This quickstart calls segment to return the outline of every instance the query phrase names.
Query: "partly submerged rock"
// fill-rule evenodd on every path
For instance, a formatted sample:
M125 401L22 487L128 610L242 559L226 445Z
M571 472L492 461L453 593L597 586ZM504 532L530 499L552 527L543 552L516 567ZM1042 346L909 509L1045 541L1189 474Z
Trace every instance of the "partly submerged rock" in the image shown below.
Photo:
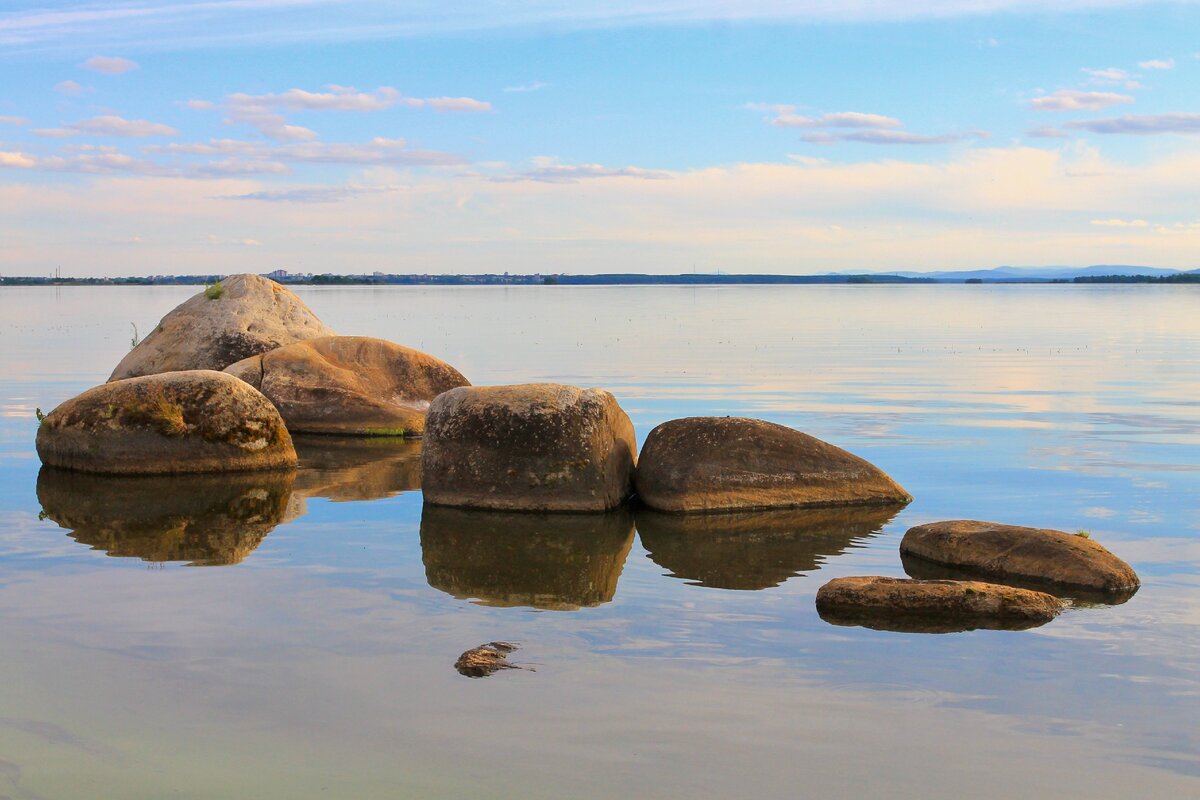
M653 509L671 512L704 512L753 509L908 503L912 498L885 473L864 460L830 444L790 428L760 420L730 417L692 417L665 422L650 432L640 454L636 482L638 498Z
M279 410L291 432L373 436L421 436L425 427L425 417L430 401L446 390L470 384L455 368L433 356L380 339L356 336L334 336L297 342L234 363L225 370L262 391Z
M507 510L567 512L602 511L618 506L630 496L636 455L633 425L610 392L555 384L530 384L511 386L460 387L441 394L431 404L427 418L422 463L424 500L439 505Z
M486 677L498 671L506 669L522 669L523 667L509 663L507 659L509 654L517 649L517 645L506 642L495 641L484 644L466 651L459 656L454 665L456 670L465 677L478 678Z
M206 369L158 374L112 382L93 388L58 406L41 421L36 440L37 453L46 465L82 471L117 474L167 474L290 468L298 462L290 437L278 412L261 393L230 375Z
M334 335L293 292L273 281L250 273L223 278L219 291L203 290L168 313L154 330L125 356L108 379L114 380L173 371L204 369L220 370L245 358L305 339Z
M902 556L924 560L969 571L974 575L1001 582L1020 581L1099 592L1128 597L1139 587L1140 581L1132 568L1097 542L1083 536L1050 529L1041 529L970 520L953 520L926 524L910 528L899 545Z
M726 589L754 590L777 586L791 577L820 569L824 562L880 531L904 506L900 505L802 509L788 509L712 514L670 514L639 508L636 519L639 536L649 558L673 576L697 585Z
M43 467L37 479L37 493L43 515L67 530L74 540L115 557L134 557L151 562L182 561L194 566L237 565L255 549L273 528L290 517L293 472L277 471L214 475L156 476L104 476Z
M383 498L410 491L419 491L421 487L420 459L421 455L420 440L386 437L351 437L304 435L292 436L299 459L295 488L296 494L305 497L321 497L336 501L363 501Z
M1109 592L1051 583L1044 580L1030 579L1008 575L1003 578L990 578L1005 585L1045 592L1070 601L1072 608L1120 605L1131 599L1137 593L1137 588ZM902 566L908 577L924 580L976 580L986 576L975 570L940 564L901 552L900 557Z
M977 581L919 580L872 576L836 578L820 588L816 596L816 607L821 617L832 624L853 625L907 632L947 632L980 628L1017 630L1035 627L1053 619L1064 607L1063 601L1045 593Z
M425 505L422 516L420 538L427 582L434 588L461 599L469 599L491 607L529 607L546 610L572 610L612 601L634 535L632 515L625 509L599 514L539 514L456 509Z

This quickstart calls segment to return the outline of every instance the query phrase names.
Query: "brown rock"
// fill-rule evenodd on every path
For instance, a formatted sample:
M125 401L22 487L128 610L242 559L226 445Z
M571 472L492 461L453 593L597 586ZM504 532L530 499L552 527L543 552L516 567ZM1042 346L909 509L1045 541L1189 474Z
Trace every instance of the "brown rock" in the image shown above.
M273 471L214 475L152 476L106 476L43 467L37 479L37 493L43 515L67 530L74 540L115 557L134 557L150 562L182 561L194 566L236 565L257 548L270 531L289 516L293 471Z
M915 526L907 532L900 545L901 555L967 570L974 574L994 580L1036 581L1049 585L1118 594L1128 594L1137 589L1141 582L1130 566L1096 542L1082 536L1055 530L1032 528L969 520L954 520Z
M467 677L478 678L486 677L498 671L506 669L520 669L521 667L508 662L507 658L510 653L518 649L516 645L510 643L497 641L484 644L466 651L459 656L455 663L455 669L461 674Z
M204 369L220 370L240 360L299 340L334 335L294 293L275 282L255 275L243 274L222 279L220 296L212 300L203 290L168 313L151 333L123 358L110 377L109 381L163 372Z
M296 476L295 493L303 497L321 497L336 501L363 501L383 498L410 491L419 491L421 487L420 461L421 455L420 440L385 437L349 437L304 435L293 436L293 442L299 457L300 466Z
M930 581L870 576L836 578L820 588L816 596L816 607L821 616L834 624L853 625L912 632L945 632L977 628L1022 629L1043 624L1054 618L1063 608L1064 602L1046 593L975 581Z
M43 419L36 438L37 451L44 464L79 471L119 474L171 474L291 468L298 462L290 437L278 412L261 393L232 376L209 369L158 374L112 382L91 389L59 406Z
M630 496L636 455L634 432L630 420L609 391L552 384L533 384L512 386L459 387L436 397L427 414L422 462L424 499L431 504L508 510L568 512L601 511L616 507Z
M704 512L777 508L909 503L912 498L886 474L864 460L841 449L793 429L760 420L729 417L693 417L666 422L652 430L642 447L636 481L638 498L653 509L671 512Z
M701 586L739 590L757 590L779 585L794 576L820 569L826 560L876 534L902 509L901 505L802 509L789 509L711 514L670 514L642 508L636 513L639 538L650 559L676 577Z
M420 538L427 582L434 588L458 598L493 607L530 607L545 610L572 610L611 602L634 536L632 515L626 509L596 514L542 514L455 509L426 505L422 514Z
M380 339L352 336L337 336L300 341L235 363L224 370L261 390L279 410L291 432L372 436L419 436L424 432L426 412L432 399L446 390L470 384L456 369L430 355Z

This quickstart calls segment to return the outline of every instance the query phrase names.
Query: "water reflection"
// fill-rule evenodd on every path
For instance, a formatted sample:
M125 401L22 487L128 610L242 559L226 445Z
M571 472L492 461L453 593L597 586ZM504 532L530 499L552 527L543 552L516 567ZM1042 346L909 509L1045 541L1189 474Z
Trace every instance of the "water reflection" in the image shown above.
M634 536L633 516L626 508L603 514L535 514L464 510L425 505L422 515L420 537L427 582L433 587L461 599L471 599L483 605L503 607L525 606L550 610L569 610L594 606L611 601Z
M834 625L848 627L862 627L886 632L939 634L965 632L978 629L1018 631L1031 629L1047 624L1048 620L1021 620L997 618L914 615L905 615L881 609L862 610L853 612L841 610L834 611L818 609L819 616L826 622Z
M193 566L235 565L249 555L277 525L297 515L291 505L294 472L259 472L151 477L107 476L79 473L43 467L37 478L37 495L44 515L66 529L74 540L115 557L134 557L153 562L183 561Z
M693 515L666 514L640 508L637 515L638 532L651 560L677 577L696 585L725 589L756 590L777 586L793 576L819 569L826 558L840 554L853 544L876 534L903 509L904 505L884 506L804 509Z
M420 442L395 438L368 438L324 436L292 436L301 463L295 484L295 492L302 497L323 497L335 501L361 501L385 498L402 492L419 490L421 486Z
M1044 592L1072 601L1074 607L1093 607L1123 604L1135 595L1138 589L1109 593L1078 587L1064 587L1032 579L1023 579L1018 576L1007 576L1001 580L976 571L938 564L906 553L901 553L901 561L906 574L912 578L934 580L942 579L953 580L973 580L997 583Z

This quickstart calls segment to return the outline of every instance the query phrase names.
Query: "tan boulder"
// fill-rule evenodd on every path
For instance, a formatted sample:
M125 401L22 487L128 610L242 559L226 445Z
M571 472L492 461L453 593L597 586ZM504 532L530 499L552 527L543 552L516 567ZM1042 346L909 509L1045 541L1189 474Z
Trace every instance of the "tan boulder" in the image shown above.
M433 356L380 339L354 336L334 336L297 342L235 363L224 370L261 390L279 410L291 432L371 436L420 436L424 431L426 414L430 401L446 390L470 384L455 368Z
M441 505L507 510L567 512L602 511L616 507L630 496L637 448L631 421L608 391L552 384L531 384L512 386L462 387L443 393L434 400L427 415L422 459L423 489L426 502Z
M926 524L911 528L902 539L900 550L903 557L920 559L965 570L990 580L1036 582L1051 586L1122 595L1132 594L1141 583L1132 568L1097 542L1080 535L1049 529L1041 529L970 520L953 520Z
M165 372L204 369L221 370L239 360L305 339L334 335L294 293L274 281L255 275L243 274L222 279L219 292L205 290L195 295L168 313L154 330L125 356L113 371L109 381Z
M292 441L277 410L259 391L232 376L209 369L158 374L111 382L92 388L58 406L41 421L35 445L43 464L74 470L116 474L173 474L291 468L298 462Z
M671 512L706 512L777 508L909 503L912 497L883 472L864 460L830 444L790 428L760 420L731 417L693 417L665 422L651 431L642 448L635 485L639 499L651 508Z
M429 586L458 598L472 600L482 605L502 607L529 607L546 610L571 610L611 602L634 536L632 515L626 509L596 514L540 514L470 510L425 505L422 516L420 534L423 561Z
M195 566L236 565L257 548L271 530L289 517L293 471L280 471L174 476L119 476L97 475L43 467L37 479L37 493L43 515L67 530L74 540L115 557L134 557L150 562L183 561Z
M1064 602L1046 593L976 581L918 580L871 576L836 578L820 588L816 596L816 607L823 619L834 624L857 625L879 629L912 632L947 632L979 628L1022 629L1038 626L1054 618L1064 607Z

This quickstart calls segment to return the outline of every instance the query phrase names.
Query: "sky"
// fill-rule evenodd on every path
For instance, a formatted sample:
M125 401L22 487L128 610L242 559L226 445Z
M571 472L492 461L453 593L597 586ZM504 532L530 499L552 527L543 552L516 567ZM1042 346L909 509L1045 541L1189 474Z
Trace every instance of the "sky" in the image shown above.
M842 0L682 0L390 2L355 0L8 0L0 6L0 275L108 276L286 271L325 273L816 273L989 268L1004 265L1131 264L1189 269L1200 267L1200 3L1115 0Z

